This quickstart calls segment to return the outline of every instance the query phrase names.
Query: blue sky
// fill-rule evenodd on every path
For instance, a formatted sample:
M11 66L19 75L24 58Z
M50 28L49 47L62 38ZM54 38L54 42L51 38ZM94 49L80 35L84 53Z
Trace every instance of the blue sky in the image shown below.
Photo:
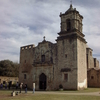
M45 36L47 40L53 42L53 43L57 42L55 41L58 35L57 33L60 32L60 18L59 16L61 11L63 13L68 10L68 9L70 5L70 0L0 0L0 60L9 59L15 62L19 62L20 51L20 47L25 45L34 44L35 44L36 47L39 41L40 43L43 39L43 36ZM100 0L73 0L73 8L76 8L83 17L84 17L83 22L83 34L85 34L85 38L89 47L93 49L93 57L98 59L100 61L100 17Z

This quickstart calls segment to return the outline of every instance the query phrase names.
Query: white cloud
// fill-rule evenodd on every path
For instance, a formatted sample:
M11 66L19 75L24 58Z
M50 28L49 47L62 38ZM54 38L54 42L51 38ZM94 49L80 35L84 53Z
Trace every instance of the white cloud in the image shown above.
M30 44L34 44L36 45L43 40L43 36L46 36L46 40L49 41L54 42L58 35L57 33L60 31L60 18L59 16L60 12L64 13L69 7L70 6L70 2L65 0L52 0L54 1L48 0L4 0L0 0L0 44L0 60L5 59L9 59L14 61L18 61L19 59L19 57L20 47L26 45ZM100 19L100 12L99 14L100 8L100 2L99 0L95 0L91 2L91 0L86 0L82 1L78 0L74 0L73 2L74 8L76 8L84 18L83 21L83 32L90 48L94 49L93 54L95 55L99 55L99 56L95 56L99 58L100 58L99 51L100 49L99 43L100 41L100 32L99 34L100 28L100 23L99 25Z

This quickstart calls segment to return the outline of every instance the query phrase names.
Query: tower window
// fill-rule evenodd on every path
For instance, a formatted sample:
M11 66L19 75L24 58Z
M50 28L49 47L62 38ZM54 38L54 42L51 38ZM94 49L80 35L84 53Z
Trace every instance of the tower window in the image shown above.
M71 22L69 18L67 21L67 31L70 31L71 29Z
M24 74L24 79L26 79L26 74Z
M45 55L42 55L41 58L41 62L45 62Z
M50 61L51 59L51 63L53 63L53 58L51 56Z
M67 81L68 81L68 74L64 74L64 80Z
M91 79L94 79L94 76L91 76Z
M67 58L67 54L65 54L65 58Z

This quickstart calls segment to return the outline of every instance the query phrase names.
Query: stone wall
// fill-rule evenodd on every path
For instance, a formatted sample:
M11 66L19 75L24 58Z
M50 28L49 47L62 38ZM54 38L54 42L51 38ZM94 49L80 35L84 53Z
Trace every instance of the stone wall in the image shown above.
M92 55L92 51L94 51L90 48L86 48L87 60L87 68L94 68L94 59Z
M77 67L78 73L77 71L78 76L77 74L78 78L77 79L78 83L77 89L78 87L78 89L87 88L87 72L86 59L86 43L78 39L77 40Z
M97 58L94 58L94 68L99 69L99 60L98 62Z
M55 67L59 67L55 69L57 69L57 76L59 77L56 82L56 84L59 83L58 85L61 84L63 85L64 89L77 89L77 67L76 69L77 64L76 62L77 58L76 57L77 53L76 49L77 51L76 41L77 43L76 39L69 38L62 40L58 40L57 43L58 56L57 54L58 62L58 66ZM64 74L68 74L68 80L64 80Z
M42 73L46 75L46 90L53 90L54 89L53 85L54 81L54 72L56 57L56 44L52 44L51 42L46 41L42 41L42 42L38 44L38 45L35 49L35 57L34 55L35 60L33 66L33 72L35 76L36 77L34 81L37 85L36 84L36 89L39 90L39 85L40 83L39 78ZM42 61L42 60L41 56L44 55L45 57L45 61Z
M89 69L88 69L87 75L88 79L88 87L100 87L100 69L98 70L97 70L93 68Z
M29 87L32 87L30 83L33 83L31 82L32 80L31 71L33 67L33 63L34 59L33 56L34 56L34 52L35 46L33 45L29 45L27 46L21 47L20 50L20 61L19 74L19 83L21 83L21 82L25 84L28 84ZM31 81L29 80L31 77ZM25 77L26 75L26 79Z
M57 54L55 53L57 53L56 50L56 44L53 44L47 41L43 41L39 43L38 46L34 47L32 45L29 49L29 46L27 46L21 47L20 54L20 63L19 76L19 80L20 84L21 82L28 85L28 88L32 89L33 86L32 85L34 82L36 86L36 90L39 90L39 78L42 73L46 75L46 80L47 78L46 82L47 80L46 85L47 86L46 89L49 90L54 89L53 85L54 81L54 70L56 59ZM42 55L46 56L45 57L45 61L42 62ZM26 78L24 78L24 75L26 75ZM28 49L25 49L26 48Z

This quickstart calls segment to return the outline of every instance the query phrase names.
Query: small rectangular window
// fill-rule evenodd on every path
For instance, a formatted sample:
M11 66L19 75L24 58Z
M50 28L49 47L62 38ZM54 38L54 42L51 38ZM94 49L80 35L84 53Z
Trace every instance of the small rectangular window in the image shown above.
M64 80L67 81L68 81L68 74L64 74Z
M24 48L27 49L27 47Z
M65 54L65 58L67 58L67 54Z
M31 48L31 46L28 47Z
M26 74L24 74L24 79L26 79Z
M45 62L45 55L42 55L41 58L41 62Z
M94 79L94 76L91 76L91 79Z
M21 49L24 50L24 48Z
M50 61L51 59L51 63L53 63L53 58L51 56Z
M92 56L92 52L90 50L90 56Z

